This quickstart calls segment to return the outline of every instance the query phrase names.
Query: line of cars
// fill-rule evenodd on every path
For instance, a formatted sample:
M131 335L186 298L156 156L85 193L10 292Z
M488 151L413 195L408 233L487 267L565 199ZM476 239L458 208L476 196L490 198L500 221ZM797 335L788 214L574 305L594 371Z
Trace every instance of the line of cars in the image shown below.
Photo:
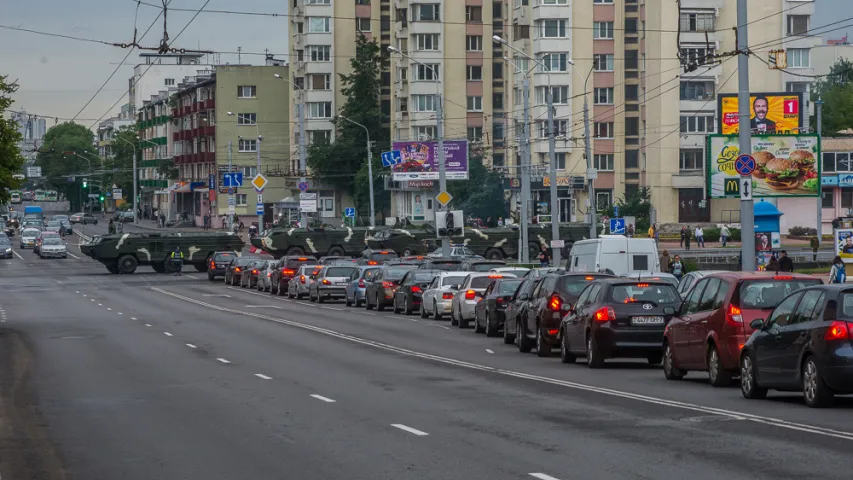
M64 239L65 235L74 232L67 215L54 215L48 222L39 216L26 216L21 219L18 227L19 249L31 248L35 254L42 258L68 258L67 245ZM12 258L12 252L10 236L4 223L4 233L0 239L0 255L4 258Z
M823 285L820 279L809 275L732 272L694 272L678 281L664 274L613 275L609 273L568 272L553 268L524 269L506 266L503 262L478 258L398 257L392 252L367 251L358 259L338 257L287 256L277 260L232 254L214 262L208 272L211 280L222 274L228 283L319 303L342 299L347 306L382 310L440 320L448 315L451 325L495 337L525 353L535 351L539 357L549 357L558 349L562 363L574 363L582 357L589 368L603 368L608 358L641 358L653 365L662 364L665 379L676 381L691 372L706 372L712 386L728 386L738 377L745 398L763 398L769 390L802 391L807 406L829 406L834 395L853 393L853 290L843 285Z

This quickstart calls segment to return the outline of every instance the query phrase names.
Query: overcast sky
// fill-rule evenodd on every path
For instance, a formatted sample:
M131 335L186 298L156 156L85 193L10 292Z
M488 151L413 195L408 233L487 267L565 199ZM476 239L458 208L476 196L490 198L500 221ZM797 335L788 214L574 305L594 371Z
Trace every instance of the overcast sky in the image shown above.
M9 74L12 80L18 79L21 87L15 98L14 108L49 117L74 117L127 54L127 49L0 29L0 74ZM4 2L0 24L4 25L122 43L132 40L136 0L10 0ZM170 11L168 15L168 32L177 47L235 53L239 45L244 52L261 53L267 49L286 59L288 21L286 17L228 15L204 12L175 40L178 33L193 16L192 12ZM92 122L106 113L112 116L127 99L122 99L114 109L109 108L126 92L129 78L138 58L138 52L133 52L102 91L78 117ZM210 0L207 10L234 10L285 14L290 0ZM840 14L850 12L851 0L817 0L817 13L812 26L818 26L837 21ZM150 25L160 10L142 4L139 8L136 24L141 34ZM145 46L157 46L163 35L162 17L140 43ZM206 0L172 0L171 8L199 9ZM263 57L259 55L243 55L242 62L261 64ZM237 63L236 55L224 53L220 56L221 62ZM832 37L842 37L847 29L842 29L828 34ZM154 4L160 4L161 0L142 0Z

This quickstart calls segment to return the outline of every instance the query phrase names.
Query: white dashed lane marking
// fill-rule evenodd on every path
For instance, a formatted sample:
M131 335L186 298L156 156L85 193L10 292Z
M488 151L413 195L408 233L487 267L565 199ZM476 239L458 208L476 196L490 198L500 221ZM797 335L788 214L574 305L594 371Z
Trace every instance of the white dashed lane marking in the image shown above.
M130 317L132 321L133 320L139 320L135 317Z
M169 332L164 332L163 331L164 335L171 337L173 336L173 334Z
M188 347L192 349L196 349L197 347L196 345L188 343L184 344Z
M541 480L560 480L555 477L542 473L529 473L529 475L535 478L537 478Z
M217 362L218 361L224 364L229 364L232 363L228 360L223 358L217 358Z
M263 374L257 373L256 372L255 376L262 379L267 380L272 380L272 377L267 376Z
M314 398L322 401L328 403L335 403L336 401L330 398L326 397L316 394L309 395Z
M425 436L430 435L427 433L402 424L392 424L391 426L399 429L413 434L417 436Z
M152 327L152 325L150 324L145 324L146 327Z
M490 354L494 354L494 351L490 349L485 349L486 352Z

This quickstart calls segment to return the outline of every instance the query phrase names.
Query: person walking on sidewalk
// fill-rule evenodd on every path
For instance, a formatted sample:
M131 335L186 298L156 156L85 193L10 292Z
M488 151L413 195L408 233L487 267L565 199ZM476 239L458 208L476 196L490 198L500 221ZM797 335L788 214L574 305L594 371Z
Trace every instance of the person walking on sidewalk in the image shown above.
M203 230L206 231L209 229L210 225L210 217L209 215L205 215L203 219Z
M685 243L688 229L683 226L682 225L680 232L680 248L684 248Z
M672 260L667 249L664 249L659 261L660 268L662 272L667 273L671 273Z
M786 250L781 250L781 257L779 260L780 271L785 272L794 273L794 265L793 261L787 254Z
M836 256L833 263L829 276L829 283L840 283L838 284L846 283L846 271L845 266L840 256Z
M695 231L696 243L698 248L705 248L704 237L704 232L701 226L697 226Z
M721 228L720 235L721 247L726 247L727 246L727 242L730 235L730 233L729 228L725 225L724 224Z
M688 225L687 228L682 229L684 242L684 246L689 252L690 248L690 242L692 233L690 228Z

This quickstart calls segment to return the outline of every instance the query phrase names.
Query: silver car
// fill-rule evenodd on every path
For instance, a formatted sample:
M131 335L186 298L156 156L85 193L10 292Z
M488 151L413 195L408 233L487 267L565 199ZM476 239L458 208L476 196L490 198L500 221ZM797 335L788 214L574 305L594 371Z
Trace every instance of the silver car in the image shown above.
M58 237L51 236L44 239L39 250L39 258L67 258L67 247L65 241Z
M372 280L373 276L380 268L376 266L359 266L353 273L350 278L345 290L345 300L346 306L353 306L360 307L365 297L366 284Z
M474 319L476 305L482 300L482 296L489 285L495 278L518 278L512 274L501 274L485 272L470 272L452 298L451 314L451 325L457 325L461 328L467 328L469 320Z
M315 271L319 272L322 268L322 266L316 265L301 265L294 276L288 283L287 297L293 299L299 299L309 294L309 290L310 285L313 281L313 276Z
M277 261L275 260L266 260L265 265L259 265L259 271L256 286L258 291L269 291L271 286L271 276L272 272L275 268Z
M25 228L21 231L20 240L20 249L29 248L34 248L36 238L41 232L41 230L37 228Z
M446 314L450 315L453 297L456 291L450 287L462 284L467 276L470 272L441 272L434 278L432 282L423 293L421 307L421 315L423 319L431 315L434 319L439 320Z
M322 303L327 299L336 298L344 298L347 284L350 278L357 268L354 266L327 266L319 271L315 276L314 280L309 287L309 301L313 302Z

